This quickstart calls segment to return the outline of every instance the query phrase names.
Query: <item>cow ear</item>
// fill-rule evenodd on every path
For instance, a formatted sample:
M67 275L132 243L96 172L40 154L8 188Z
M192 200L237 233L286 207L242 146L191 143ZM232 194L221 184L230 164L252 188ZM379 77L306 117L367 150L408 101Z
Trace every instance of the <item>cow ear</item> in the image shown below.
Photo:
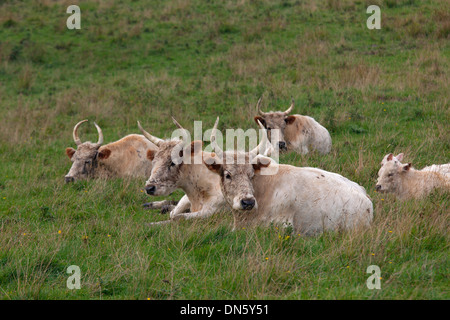
M147 155L146 155L148 160L153 161L154 157L156 152L153 150L149 149L148 151L147 149Z
M211 156L207 156L203 158L203 161L207 168L211 171L219 175L221 175L223 171L223 169L222 164L220 164L216 163L216 158L214 153L213 152Z
M203 141L197 140L192 142L191 143L191 155L193 155L199 153L201 150L202 152L203 145Z
M287 116L285 119L286 124L288 124L288 125L293 123L296 119L297 118L293 115L289 115L291 116Z
M104 149L103 149L98 153L98 157L99 159L104 160L108 158L111 154L111 150L106 148Z
M411 167L411 163L410 163L403 165L402 169L404 173L405 172L409 171Z
M271 163L271 162L270 158L264 157L258 157L256 163L252 164L253 168L257 174L263 167L268 167Z
M259 116L255 116L254 119L254 120L258 125L258 121L265 127L266 127L266 123L263 117Z
M403 158L404 154L402 153L398 154L396 157L398 160L399 161L401 162Z
M69 147L65 150L67 157L68 155L69 159L71 159L76 151L76 150L70 147Z
M387 158L387 161L391 161L393 159L393 155L394 154L390 153Z

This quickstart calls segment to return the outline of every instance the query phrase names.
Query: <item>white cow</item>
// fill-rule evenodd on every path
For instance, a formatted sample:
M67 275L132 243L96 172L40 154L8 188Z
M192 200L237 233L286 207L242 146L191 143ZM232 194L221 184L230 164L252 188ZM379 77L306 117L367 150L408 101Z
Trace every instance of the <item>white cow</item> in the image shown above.
M437 188L441 188L445 190L450 190L450 164L434 165L425 167L421 170L417 170L412 167L411 163L403 164L400 162L403 158L403 153L395 157L393 154L387 154L381 163L381 167L378 173L378 178L375 191L385 193L393 193L400 200L424 197Z
M322 154L326 154L330 152L332 144L331 136L325 127L319 124L316 120L311 117L302 115L287 115L292 111L294 104L293 100L291 105L286 111L270 112L266 113L261 111L260 107L261 103L260 98L257 105L259 116L255 116L255 121L261 122L268 132L269 140L273 143L278 142L279 151L294 151L302 154L306 154L311 151L316 151ZM272 132L272 129L277 129Z
M218 158L222 160L223 164L214 157L204 154L204 161L208 168L220 178L222 192L227 201L233 209L235 228L250 225L266 225L274 222L292 225L295 231L308 235L316 234L325 230L353 229L359 226L369 226L373 218L373 205L363 187L338 174L314 168L302 168L289 165L276 164L271 158L259 155L245 154L246 164L227 163L228 159L239 157L237 152L222 152L216 147ZM267 174L273 169L273 174ZM216 140L212 136L211 141Z

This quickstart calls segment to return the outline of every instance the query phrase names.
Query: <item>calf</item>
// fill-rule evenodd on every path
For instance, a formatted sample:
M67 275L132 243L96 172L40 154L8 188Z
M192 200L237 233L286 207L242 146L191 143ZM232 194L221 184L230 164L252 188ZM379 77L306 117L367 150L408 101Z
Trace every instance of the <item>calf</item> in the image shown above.
M308 235L316 234L325 230L352 229L358 226L369 226L373 218L373 206L364 188L340 175L315 168L301 168L288 165L278 165L270 158L259 155L245 154L246 164L227 163L228 159L237 158L237 152L224 152L219 150L217 154L222 163L218 163L215 157L204 154L204 161L209 170L219 177L222 192L226 200L233 209L234 221L234 229L249 225L267 225L273 222L292 225L295 231ZM269 174L277 166L276 170Z
M258 99L257 108L259 115L254 117L255 121L260 121L267 130L269 139L274 144L277 140L279 149L283 151L294 151L302 154L306 154L311 151L315 150L321 154L326 154L330 152L332 143L330 134L325 128L312 118L308 116L298 115L289 115L294 106L294 101L286 111L270 112L268 113L262 112L260 108L262 99ZM277 134L272 134L272 129L279 129L274 131Z
M421 170L417 170L412 167L411 163L405 164L401 163L403 156L394 157L392 153L384 157L379 173L375 191L385 193L392 193L400 200L424 197L437 188L441 188L445 190L450 190L450 164L434 165L426 167Z

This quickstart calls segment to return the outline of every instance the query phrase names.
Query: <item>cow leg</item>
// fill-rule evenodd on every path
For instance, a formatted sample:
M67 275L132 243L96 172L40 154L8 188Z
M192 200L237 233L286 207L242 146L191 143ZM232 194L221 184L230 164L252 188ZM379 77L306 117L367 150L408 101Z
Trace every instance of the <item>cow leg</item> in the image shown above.
M191 204L189 198L188 199L187 195L184 195L179 201L177 205L171 210L170 215L171 218L176 215L181 214L189 210L191 206Z
M161 213L163 214L169 212L175 208L177 203L177 201L165 200L161 201L157 201L145 203L143 205L144 208L149 209L161 209Z

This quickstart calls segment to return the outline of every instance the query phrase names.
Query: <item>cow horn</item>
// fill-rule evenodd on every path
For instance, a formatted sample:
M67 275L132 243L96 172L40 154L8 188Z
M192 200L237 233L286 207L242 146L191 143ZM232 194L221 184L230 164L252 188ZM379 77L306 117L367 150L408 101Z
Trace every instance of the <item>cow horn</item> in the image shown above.
M104 140L102 130L95 121L94 124L98 132L99 138L98 137L98 142L96 144L98 147L102 145Z
M161 142L163 142L163 140L159 138L153 136L149 133L143 129L139 121L137 121L138 126L141 131L146 138L157 146L159 147Z
M79 122L74 126L73 132L73 136L74 142L77 144L75 145L80 145L82 143L79 137L78 136L78 129L81 124L89 120L86 120L88 119L84 120L83 120Z
M291 101L291 105L284 113L285 115L289 114L292 110L294 106L294 100L293 97Z
M179 129L183 130L183 132L182 137L183 145L187 145L186 144L189 139L189 132L178 123L174 117L172 117L172 119L174 123Z
M185 130L181 125L181 124L178 123L174 117L172 117L172 119L175 125L180 129Z
M265 128L258 119L257 122L261 130L263 130L263 136L260 142L255 148L250 151L249 151L251 158L252 158L261 153L261 151L264 151L264 155L267 155L268 150L269 151L267 147L267 132Z
M216 141L216 133L218 125L219 119L219 117L217 117L214 126L212 130L210 139L211 143L211 144L214 148L214 150L219 157L220 158L222 157L223 151L218 145Z
M257 110L259 114L263 116L267 114L263 112L262 112L260 108L261 107L262 97L258 100L257 105Z

